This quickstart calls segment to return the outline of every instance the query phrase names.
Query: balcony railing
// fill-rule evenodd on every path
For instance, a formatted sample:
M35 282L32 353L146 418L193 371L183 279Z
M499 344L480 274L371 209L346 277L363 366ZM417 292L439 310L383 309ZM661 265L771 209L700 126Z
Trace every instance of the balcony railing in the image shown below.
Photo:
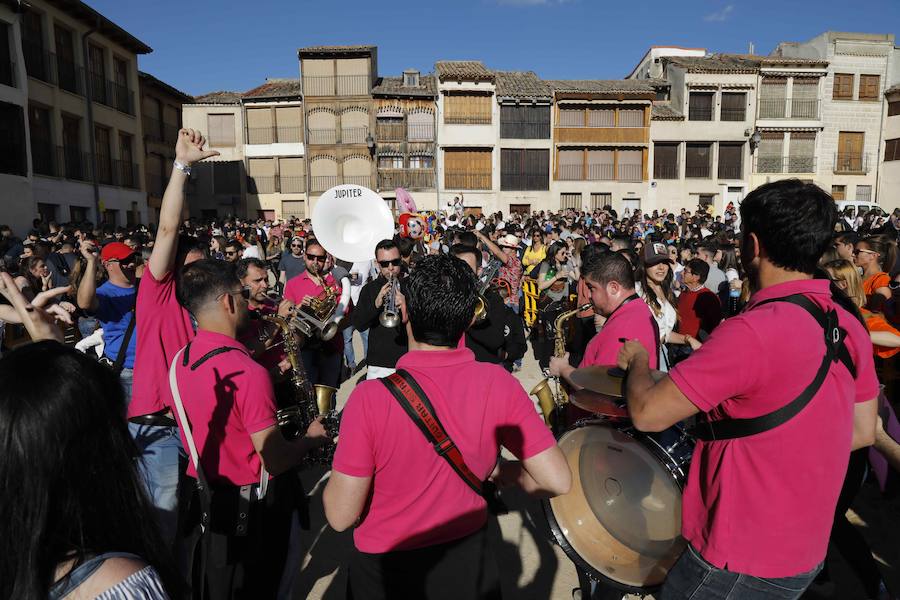
M306 193L306 178L303 176L285 176L283 175L279 177L278 184L280 193Z
M444 124L469 125L490 125L492 122L492 117L489 111L488 113L480 114L445 113L444 118Z
M761 98L759 101L759 119L810 119L815 120L819 118L819 110L820 100L813 98Z
M429 142L434 140L434 122L427 122L429 123L407 124L407 139L411 142Z
M587 180L598 181L611 181L615 180L615 165L607 163L603 164L588 164ZM577 179L582 179L580 172Z
M147 191L150 196L161 198L163 196L167 182L162 175L154 173L147 173L146 180Z
M302 142L303 131L302 127L271 126L267 127L247 127L247 144L297 143Z
M654 163L654 179L679 179L679 164L677 163L672 164L660 163Z
M584 180L584 169L583 165L579 164L577 165L559 165L557 177L558 180ZM596 178L600 180L600 177Z
M82 152L78 149L61 146L57 148L57 161L55 165L57 171L53 175L79 181L89 181L91 178L91 157L89 153Z
M55 58L55 63L57 71L57 79L59 87L64 90L80 95L84 95L84 88L83 84L84 78L84 68L70 60L57 54Z
M248 192L256 194L268 194L278 192L277 179L274 175L266 176L255 175L253 176L248 176L247 182L248 184Z
M501 120L501 138L508 139L550 139L550 121L541 123L518 121L505 121Z
M128 188L139 189L139 178L138 165L132 162L119 160L113 160L114 176L114 184Z
M743 107L739 108L721 108L720 113L720 121L727 122L743 122L746 118L746 109Z
M346 175L345 174L343 184L357 185L372 188L376 187L375 180L377 179L371 175Z
M377 122L376 127L376 136L379 141L405 141L407 133L406 122Z
M378 187L381 189L394 189L398 187L402 187L408 189L435 189L435 174L433 170L429 169L378 169Z
M756 173L763 173L779 174L788 173L816 173L817 158L813 156L788 156L790 157L761 155L756 157Z
M162 122L155 118L144 116L142 120L144 139L151 142L163 142L163 137Z
M470 190L488 190L492 189L492 175L490 171L485 171L481 172L475 171L471 171L462 173L445 172L445 188L449 189Z
M643 169L641 164L620 164L617 165L618 169L617 180L621 182L638 182L642 181L642 175Z
M709 164L706 165L686 165L685 172L685 178L711 178L711 168Z
M309 145L333 145L339 143L338 131L334 129L309 129Z
M342 128L339 143L346 144L365 144L368 133L368 127L352 127L350 128Z
M111 157L99 153L96 158L97 180L100 184L113 185L114 179L114 169Z
M303 93L305 97L326 96L367 96L370 92L370 81L368 75L364 75L308 76L303 76Z
M321 192L343 183L342 178L337 175L332 176L310 176L311 192Z
M691 121L713 121L713 110L711 106L694 106L689 108L689 112L688 119Z
M26 68L27 75L48 83L53 83L53 72L51 66L51 55L41 44L23 39L22 43L22 47Z
M743 179L743 169L741 164L718 164L718 179Z
M0 84L1 84L11 87L16 87L16 76L15 63L11 61L0 62Z
M836 153L834 161L834 173L843 174L864 174L869 172L869 154L860 153L856 154L842 153Z

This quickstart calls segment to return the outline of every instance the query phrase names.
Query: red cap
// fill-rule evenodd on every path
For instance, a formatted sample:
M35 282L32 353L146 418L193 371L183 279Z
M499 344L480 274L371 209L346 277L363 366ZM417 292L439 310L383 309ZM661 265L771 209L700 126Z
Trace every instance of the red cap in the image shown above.
M112 242L103 246L101 253L101 258L103 261L116 260L120 261L134 254L134 250L123 243L119 242Z

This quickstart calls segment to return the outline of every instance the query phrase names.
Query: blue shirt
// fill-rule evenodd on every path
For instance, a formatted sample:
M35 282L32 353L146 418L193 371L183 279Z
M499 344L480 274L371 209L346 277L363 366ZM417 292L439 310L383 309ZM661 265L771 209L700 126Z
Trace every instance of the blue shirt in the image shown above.
M114 362L118 356L119 350L132 316L132 310L135 305L136 287L128 288L119 287L108 281L95 290L99 306L94 316L100 321L103 331L104 347L104 355ZM132 335L127 348L123 368L133 368L134 364L137 334L135 329Z

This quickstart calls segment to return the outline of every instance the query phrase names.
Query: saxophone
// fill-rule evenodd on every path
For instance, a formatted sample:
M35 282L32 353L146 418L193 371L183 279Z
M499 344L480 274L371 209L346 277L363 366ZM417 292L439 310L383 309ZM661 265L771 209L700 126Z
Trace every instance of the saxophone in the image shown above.
M301 437L313 420L322 417L322 424L331 438L336 437L340 423L335 402L336 388L324 385L312 385L307 376L299 351L299 346L294 335L290 319L273 314L260 316L260 318L277 326L281 332L286 356L291 366L291 381L294 388L296 404L276 411L276 420L283 434L287 439L295 439ZM304 462L316 464L330 464L336 445L331 444L315 450L308 454Z
M568 402L568 395L557 377L552 377L541 380L529 393L536 396L546 424L552 428L556 425L554 416L557 409ZM554 346L554 356L562 358L565 354L565 325L568 320L577 313L592 308L592 303L586 303L572 310L563 312L557 316L554 322L554 326L556 334ZM555 384L553 389L550 384L551 378Z

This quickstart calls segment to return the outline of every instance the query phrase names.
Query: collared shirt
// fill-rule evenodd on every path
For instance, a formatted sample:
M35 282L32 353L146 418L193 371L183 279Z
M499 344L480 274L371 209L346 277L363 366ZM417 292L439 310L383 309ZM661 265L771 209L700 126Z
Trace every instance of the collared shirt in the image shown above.
M852 440L854 404L875 398L880 392L874 370L872 343L864 326L832 301L828 280L803 280L783 283L763 289L754 295L747 310L721 323L701 348L669 373L673 382L698 409L713 419L759 417L789 404L812 382L824 355L824 332L817 322L799 306L779 301L754 308L760 301L802 293L825 310L836 308L840 325L847 333L846 344L857 372L855 381L843 364L835 363L813 400L795 418L769 431L739 439L696 443L682 506L682 535L714 566L759 577L781 578L809 571L824 559L838 495L843 483Z
M132 397L128 410L128 417L140 416L160 411L171 405L171 394L168 383L168 372L172 359L179 349L194 337L194 330L189 313L178 303L175 293L175 278L172 270L159 280L155 278L148 264L143 273L137 299L136 316L137 320L136 329L137 342Z
M618 353L623 344L619 339L638 339L648 352L650 368L657 369L659 356L657 351L658 335L654 326L655 320L647 304L639 297L621 306L608 318L603 327L591 340L587 345L580 367L596 365L616 365Z
M306 297L318 297L325 289L312 278L307 270L299 275L288 281L284 290L284 298L299 306L303 301ZM329 272L323 279L325 286L331 288L335 295L335 302L339 302L342 291L341 287L335 281L334 277ZM343 335L336 335L331 340L321 343L331 351L339 351L343 346ZM310 343L305 347L310 350ZM313 343L318 346L318 341Z
M351 395L343 412L340 437L333 465L335 470L350 476L373 477L370 503L364 519L354 531L355 546L362 552L376 553L434 545L465 537L482 527L487 517L485 503L436 452L409 416L380 381L367 381L358 385ZM467 464L479 478L485 479L493 469L501 444L520 459L527 459L553 446L555 440L520 384L499 365L476 362L473 353L465 348L442 351L411 351L400 358L396 368L407 370L421 386L448 434L459 448Z
M252 359L244 346L235 339L222 334L200 329L190 346L187 367L180 358L176 367L178 388L191 426L193 438L207 479L212 483L226 483L236 485L245 485L258 482L260 477L261 460L252 443L250 435L276 425L274 392L267 371ZM234 349L215 355L196 367L192 368L205 354L220 348ZM189 463L187 475L197 477L193 464ZM188 448L182 427L179 431L185 448ZM168 386L168 374L164 380Z

